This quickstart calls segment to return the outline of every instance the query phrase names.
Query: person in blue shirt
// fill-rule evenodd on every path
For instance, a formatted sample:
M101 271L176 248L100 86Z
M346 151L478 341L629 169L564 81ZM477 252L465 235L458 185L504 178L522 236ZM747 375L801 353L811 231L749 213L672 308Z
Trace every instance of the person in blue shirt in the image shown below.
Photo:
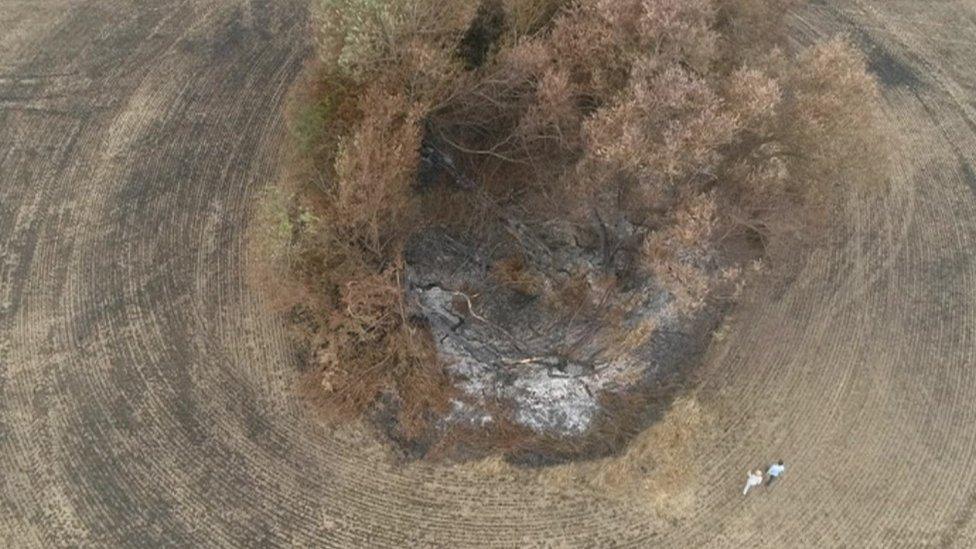
M768 478L766 483L766 487L769 487L785 470L784 461L780 460L771 466L770 466L767 472Z

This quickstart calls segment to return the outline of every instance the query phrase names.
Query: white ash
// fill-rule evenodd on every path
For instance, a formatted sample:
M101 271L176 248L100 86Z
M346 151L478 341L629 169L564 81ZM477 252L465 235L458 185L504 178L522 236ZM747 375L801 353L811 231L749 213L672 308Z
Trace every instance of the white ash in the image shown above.
M491 414L481 408L491 403L500 403L513 408L512 417L516 422L537 432L567 436L580 436L589 428L600 409L599 396L603 389L626 386L627 380L636 378L634 369L648 371L653 364L636 361L634 357L603 364L595 371L583 364L562 362L552 357L534 357L526 359L507 338L503 328L492 326L470 315L463 317L453 309L457 292L432 285L425 289L416 288L414 294L429 323L441 357L449 366L450 373L456 378L468 401L456 403L447 421L483 426L493 421ZM664 298L648 299L642 316L657 315L665 325L668 319L662 315ZM537 350L544 350L552 341L525 336L518 343ZM515 323L513 330L520 329Z

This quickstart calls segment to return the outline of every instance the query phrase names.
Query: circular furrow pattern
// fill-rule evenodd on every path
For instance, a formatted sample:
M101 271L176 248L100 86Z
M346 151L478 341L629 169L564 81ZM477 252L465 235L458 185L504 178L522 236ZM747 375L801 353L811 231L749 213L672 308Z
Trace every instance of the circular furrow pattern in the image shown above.
M9 547L98 546L331 546L335 547L474 546L848 546L859 547L970 546L976 543L976 370L976 253L976 5L969 1L820 0L794 17L794 37L800 45L844 32L863 48L883 84L894 150L888 192L852 203L853 235L841 248L812 255L804 272L784 293L762 297L736 311L730 338L712 348L698 402L714 423L695 451L694 501L675 517L660 515L642 498L620 498L572 480L573 468L539 473L481 464L449 466L394 463L380 443L359 426L330 430L319 424L296 395L300 366L278 319L268 316L246 282L246 228L260 191L275 180L283 139L282 102L310 53L306 5L298 0L167 0L147 5L132 0L0 2L0 469L0 542ZM744 472L779 457L790 465L780 486L742 498Z

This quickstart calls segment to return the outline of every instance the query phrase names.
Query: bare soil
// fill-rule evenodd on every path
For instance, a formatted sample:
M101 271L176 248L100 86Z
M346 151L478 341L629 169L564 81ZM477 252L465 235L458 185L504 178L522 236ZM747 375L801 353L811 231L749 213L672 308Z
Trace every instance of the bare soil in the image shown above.
M976 188L975 177L976 3L971 1L843 0L818 2L792 19L798 44L849 31L867 51L885 86L886 114L901 144L888 194L851 205L855 231L843 248L813 255L797 280L778 296L760 296L741 310L708 352L701 387L620 457L537 472L489 462L452 466L398 465L376 440L357 427L332 432L310 420L295 387L302 373L278 319L268 317L246 285L244 235L259 193L272 180L283 137L281 102L308 55L305 5L297 1L217 1L137 3L125 0L20 2L0 0L0 544L7 547L288 546L376 547L443 546L967 547L976 544L976 292ZM776 459L785 459L788 471L776 486L741 497L746 472Z

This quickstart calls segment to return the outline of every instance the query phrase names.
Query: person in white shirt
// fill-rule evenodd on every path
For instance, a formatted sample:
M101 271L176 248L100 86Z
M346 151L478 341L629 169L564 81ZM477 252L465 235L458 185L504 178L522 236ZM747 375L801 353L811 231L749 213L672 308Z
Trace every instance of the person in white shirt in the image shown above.
M754 471L749 471L747 482L743 491L743 495L746 495L751 488L762 485L763 479L763 475L762 471L758 469Z
M778 462L769 467L767 472L768 476L768 479L766 483L766 487L769 487L785 470L785 466L783 461L779 460Z

